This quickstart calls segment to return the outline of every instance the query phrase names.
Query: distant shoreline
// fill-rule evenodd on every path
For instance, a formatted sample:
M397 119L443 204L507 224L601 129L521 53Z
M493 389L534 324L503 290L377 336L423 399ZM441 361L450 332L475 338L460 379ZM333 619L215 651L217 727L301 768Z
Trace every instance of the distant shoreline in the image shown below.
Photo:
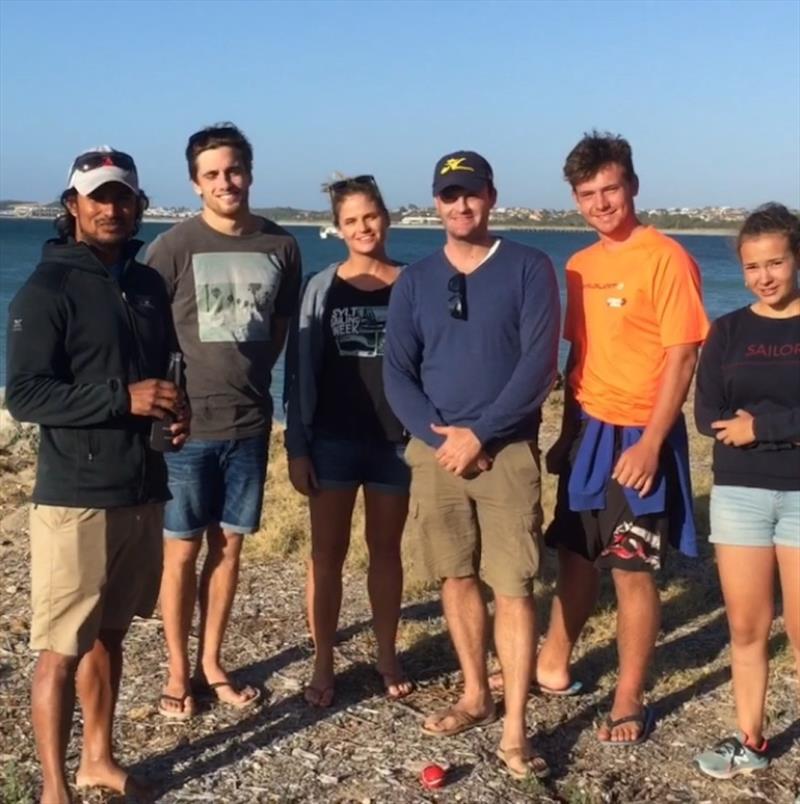
M592 229L588 227L548 225L514 225L503 224L491 227L491 231L561 232L570 233L585 232L592 233ZM658 230L668 234L677 235L734 236L737 230L733 228L729 229L724 228L670 229L664 228ZM329 221L301 221L277 219L276 223L282 226L313 227L320 228L331 225ZM442 226L435 224L410 224L392 223L392 228L398 230L440 230ZM144 216L142 223L173 224L187 220L190 218L160 217L150 217ZM30 220L51 221L55 218L44 216L28 217L0 216L0 220Z

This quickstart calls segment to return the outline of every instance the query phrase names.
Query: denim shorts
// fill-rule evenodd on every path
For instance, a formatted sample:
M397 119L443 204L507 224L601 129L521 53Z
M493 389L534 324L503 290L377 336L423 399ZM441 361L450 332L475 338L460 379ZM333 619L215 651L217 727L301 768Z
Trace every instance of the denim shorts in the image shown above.
M390 494L408 494L410 483L410 470L404 459L405 445L400 443L360 441L314 435L311 445L311 458L320 488L332 490L363 487Z
M717 544L737 546L772 547L777 545L789 547L800 548L800 491L779 491L757 488L713 485L711 494L710 509L711 534L710 541Z
M267 465L269 434L234 440L189 440L179 452L165 453L171 499L166 503L164 517L164 533L166 538L191 538L199 536L211 523L218 523L224 531L243 534L252 533L259 529Z

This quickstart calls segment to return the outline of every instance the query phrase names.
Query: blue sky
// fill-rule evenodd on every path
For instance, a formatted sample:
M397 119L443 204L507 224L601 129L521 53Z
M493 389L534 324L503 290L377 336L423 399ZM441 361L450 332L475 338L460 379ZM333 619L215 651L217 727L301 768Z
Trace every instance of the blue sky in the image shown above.
M465 147L481 151L494 165L502 205L566 208L572 203L560 173L564 157L585 130L596 127L622 133L630 140L641 181L640 206L752 205L771 199L800 207L800 4L795 0L566 2L350 1L296 2L180 1L104 2L0 0L0 197L50 201L63 189L69 160L85 147L106 142L133 154L152 203L195 205L182 156L188 134L212 122L231 119L247 133L255 148L253 203L323 208L319 185L333 171L375 174L390 205L429 203L432 165L445 152Z

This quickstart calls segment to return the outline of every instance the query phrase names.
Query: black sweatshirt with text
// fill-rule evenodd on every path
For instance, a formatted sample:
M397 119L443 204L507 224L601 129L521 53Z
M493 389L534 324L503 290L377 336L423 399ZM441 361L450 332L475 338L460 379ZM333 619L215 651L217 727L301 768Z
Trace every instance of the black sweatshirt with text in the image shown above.
M781 491L800 490L800 316L785 318L770 318L756 314L749 306L723 316L714 322L702 351L697 374L695 413L698 430L705 435L716 435L710 424L716 420L732 418L739 408L753 415L756 442L743 447L726 446L717 440L714 445L713 468L716 485L753 487Z

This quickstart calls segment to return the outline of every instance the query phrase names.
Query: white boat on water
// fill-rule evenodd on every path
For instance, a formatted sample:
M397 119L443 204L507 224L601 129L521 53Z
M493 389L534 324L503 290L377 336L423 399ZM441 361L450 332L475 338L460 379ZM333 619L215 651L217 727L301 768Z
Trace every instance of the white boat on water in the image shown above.
M330 236L334 237L341 238L341 235L339 231L335 226L331 225L327 225L320 228L319 233L320 239L326 239Z

